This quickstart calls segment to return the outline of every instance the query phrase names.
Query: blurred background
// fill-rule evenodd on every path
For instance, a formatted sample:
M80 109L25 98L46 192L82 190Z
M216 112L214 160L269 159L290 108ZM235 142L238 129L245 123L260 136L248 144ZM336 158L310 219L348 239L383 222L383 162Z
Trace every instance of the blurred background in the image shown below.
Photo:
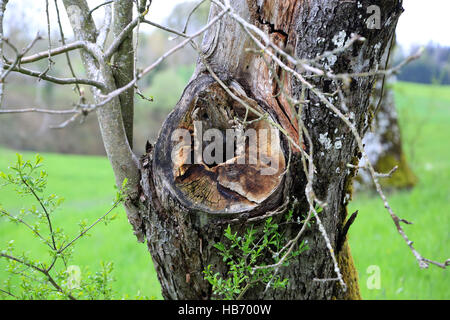
M405 227L420 252L431 259L444 260L450 256L449 239L450 145L450 35L450 5L447 0L404 0L405 11L398 24L395 49L391 55L392 65L396 64L421 47L426 47L421 58L405 66L395 78L389 80L389 89L392 93L391 102L387 102L395 111L395 116L401 137L401 165L408 168L408 183L387 185L392 206L402 218L414 221L414 225ZM66 203L54 219L67 229L76 232L79 219L93 220L108 209L114 194L114 180L106 158L95 114L62 129L50 129L49 126L62 123L67 118L60 116L36 114L0 115L0 171L4 171L14 160L16 151L29 157L38 152L44 155L46 168L49 173L48 191L66 197ZM357 187L349 210L359 210L359 215L350 232L350 242L359 273L363 299L450 299L448 271L432 268L420 271L414 258L397 233L382 203L369 187ZM72 264L96 267L101 259L113 261L116 267L115 290L121 294L134 294L139 291L150 297L160 298L158 282L145 246L136 243L124 213L108 226L100 226L90 238L81 241ZM139 84L145 96L153 98L153 103L136 97L134 141L135 151L142 155L147 140L154 142L163 121L176 104L194 69L197 55L189 46L169 58ZM70 107L77 99L77 94L72 86L61 86L12 73L7 80L3 108L41 107L59 109ZM10 0L5 15L5 36L20 49L24 47L39 33L46 37L45 1L25 0ZM142 24L140 33L139 68L147 66L178 42L165 32ZM197 2L153 0L148 19L182 31L188 14ZM29 242L25 232L18 226L8 224L0 218L0 250L10 239L15 239L24 249L38 255L42 248ZM14 212L27 204L27 199L17 199L9 189L0 189L0 203ZM209 10L208 0L192 17L188 32L196 30L206 22ZM70 76L64 56L54 57L55 64L50 74ZM371 275L369 266L378 266L381 273L381 286L373 289L367 282ZM78 52L72 52L71 57L76 74L81 77L84 72ZM66 38L70 40L73 36L61 2L60 6ZM58 45L59 32L56 22L51 28L54 45ZM47 41L43 40L34 45L33 52L47 50ZM94 12L95 21L101 21L103 9ZM0 260L0 283L4 279L3 264ZM104 1L87 1L92 8ZM45 69L47 63L44 59L36 68ZM5 55L14 56L7 49ZM55 15L52 5L49 13Z

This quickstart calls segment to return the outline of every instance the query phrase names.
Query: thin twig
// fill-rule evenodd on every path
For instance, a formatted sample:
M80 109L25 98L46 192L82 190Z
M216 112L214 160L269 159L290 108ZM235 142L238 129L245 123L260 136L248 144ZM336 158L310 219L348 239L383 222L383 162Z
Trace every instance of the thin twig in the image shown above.
M64 47L66 45L64 32L63 31L60 15L58 4L58 0L54 0L55 7L56 11L58 24L60 33L61 41ZM71 61L69 52L65 52L66 60L70 71L73 78L77 78ZM75 87L77 92L81 99L83 99L82 94L82 92L79 84L75 82Z
M26 64L35 62L48 57L48 55L54 56L74 50L87 47L86 42L82 41L76 41L69 44L64 44L63 46L45 51L31 55L31 56L24 57L20 60L20 64Z
M0 252L0 257L1 257L14 261L31 268L45 275L50 284L59 292L66 296L71 300L77 300L70 293L66 293L58 284L50 274L47 270L44 269L33 264L27 262L21 259L7 254L1 253Z
M12 297L16 299L19 299L19 297L15 295L8 291L1 289L0 288L0 292L1 292Z
M48 55L48 63L47 68L40 74L42 75L46 75L50 70L55 61L52 60L51 49L52 48L51 41L51 27L50 22L49 5L49 1L47 0L45 0L46 11L47 25L48 45L48 52L47 57Z
M63 252L76 241L83 236L91 229L100 222L116 208L122 201L116 201L113 205L104 215L99 218L87 228L72 240L66 245L62 248L58 250L58 253L62 253Z
M114 2L114 0L109 0L111 1L107 1L98 5L89 11L88 15L91 16L93 12L102 7L103 6L108 5Z
M5 114L26 113L41 113L59 115L69 114L78 113L79 111L75 109L54 110L50 109L44 109L33 107L29 108L25 108L15 109L14 108L10 109L0 109L0 114Z
M30 230L43 241L46 245L50 247L50 249L54 249L53 248L43 236L34 228L30 226L27 222L20 218L13 216L7 212L3 210L0 210L0 213L9 217L12 221L16 221L24 225Z
M43 203L41 198L37 195L34 189L30 186L20 172L20 178L22 182L28 189L34 197L37 200L44 212L48 223L51 239L52 239L53 249L56 250L56 243L54 234L52 224L50 217L50 215L46 207Z
M2 42L8 45L15 52L16 56L14 62L9 62L5 57L4 59L8 64L3 63L3 69L7 70L1 75L0 80L3 83L11 71L16 71L14 70L19 64L20 66L20 61L23 56L32 48L37 41L41 39L39 32L34 39L28 44L26 48L24 48L21 53L18 50L8 39L4 38L3 37Z

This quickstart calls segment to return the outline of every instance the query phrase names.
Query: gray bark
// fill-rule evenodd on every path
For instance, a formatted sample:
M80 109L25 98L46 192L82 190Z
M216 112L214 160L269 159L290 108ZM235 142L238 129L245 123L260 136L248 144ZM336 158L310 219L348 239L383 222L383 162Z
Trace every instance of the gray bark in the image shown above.
M119 88L124 86L134 79L134 58L133 41L132 32L120 45L113 57L113 71L116 87ZM130 147L133 148L133 129L134 107L134 88L131 88L119 96L123 121L126 133ZM114 14L113 35L115 39L132 20L133 16L133 2L128 0L122 0L114 2Z
M236 231L243 231L249 226L247 219L277 208L287 200L295 215L301 218L308 210L304 194L306 182L301 166L299 153L294 151L289 171L280 184L274 186L273 193L255 206L233 206L228 210L214 208L204 199L199 199L195 189L190 194L183 191L173 175L173 166L166 156L173 146L169 139L171 132L190 116L193 109L202 107L217 108L217 104L211 96L224 94L221 90L214 87L214 81L199 60L195 73L172 114L166 119L157 142L142 159L142 199L147 210L141 212L148 245L166 299L209 299L214 297L209 284L203 278L202 269L211 264L224 274L226 268L213 244L223 240L224 229L232 218L238 218L241 222L233 226ZM303 239L308 241L310 248L287 267L280 269L280 276L290 279L287 289L263 291L257 285L246 292L245 299L329 299L360 298L357 277L347 243L341 251L337 246L347 214L346 206L351 195L351 182L355 172L347 168L348 163L357 164L359 156L356 140L342 121L330 112L312 92L306 90L308 102L301 116L311 135L315 152L316 177L314 183L314 190L318 197L328 204L321 215L322 221L336 251L341 269L349 289L346 293L336 282L314 282L314 278L336 278L334 267L321 234L315 225L305 233ZM326 66L336 73L371 71L381 62L382 54L393 34L397 19L402 11L402 0L345 2L336 0L300 1L256 1L232 0L233 9L243 18L259 27L278 45L291 51L299 58L309 58L342 45L354 33L365 37L367 41L353 45L353 49L327 61ZM282 98L274 98L279 88L270 79L269 69L261 58L244 49L255 47L238 24L226 15L222 22L208 31L204 38L203 47L208 62L225 83L242 88L241 96L266 111L294 138L298 138L298 125L291 110ZM368 115L369 96L375 77L353 78L345 93L348 98L348 114L362 135ZM382 29L368 29L365 22L367 6L378 4L382 13ZM317 78L314 83L322 92L333 93L339 85L325 78ZM299 99L302 87L294 78L283 76L283 81L292 95ZM293 238L300 226L287 225L284 230L287 239ZM219 186L220 172L209 183L209 191ZM230 203L248 201L229 192ZM287 162L288 144L283 140L280 146ZM216 15L220 9L212 5L210 18ZM256 194L262 181L253 181ZM196 182L206 178L200 171ZM253 176L245 176L250 182Z

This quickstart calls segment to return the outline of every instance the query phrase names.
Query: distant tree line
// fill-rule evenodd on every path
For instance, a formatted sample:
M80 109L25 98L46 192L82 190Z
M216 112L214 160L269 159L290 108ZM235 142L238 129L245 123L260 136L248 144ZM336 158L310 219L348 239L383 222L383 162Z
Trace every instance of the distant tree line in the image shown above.
M450 47L442 47L434 44L430 44L426 46L425 50L420 59L417 60L407 65L403 68L398 76L398 80L411 82L415 82L427 84L433 84L450 85ZM396 60L400 60L404 59L404 55L400 53L396 55ZM417 47L412 49L417 52L418 48Z

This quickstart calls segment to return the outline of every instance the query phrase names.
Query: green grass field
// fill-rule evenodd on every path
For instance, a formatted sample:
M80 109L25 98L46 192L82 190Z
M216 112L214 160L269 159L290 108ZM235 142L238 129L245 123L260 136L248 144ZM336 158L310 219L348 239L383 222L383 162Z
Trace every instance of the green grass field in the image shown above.
M85 219L91 223L111 208L113 203L115 192L113 175L107 159L100 157L47 154L43 154L45 168L49 175L48 191L64 197L65 201L61 208L57 210L54 217L55 225L63 227L68 234L76 235L79 229L78 222ZM146 296L160 298L160 289L152 263L146 245L137 242L123 210L119 208L116 212L118 217L106 226L102 223L98 224L92 232L90 237L81 239L76 246L76 250L71 265L88 266L93 271L98 270L101 261L113 261L115 268L114 274L117 280L113 286L120 296L126 294L132 296L140 292ZM1 219L0 224L0 248L4 248L8 240L15 239L16 247L30 252L33 257L41 257L46 254L47 249L34 239L30 241L29 230ZM13 213L19 210L29 202L30 198L20 199L9 189L1 189L0 194L0 201L3 207ZM14 162L16 157L14 152L0 149L0 167L3 172L10 164ZM0 261L0 284L5 278L4 261ZM23 152L25 158L31 159L35 154Z
M401 217L414 222L414 225L404 227L418 250L426 257L443 261L450 256L449 235L450 150L448 140L450 136L450 87L443 87L398 83L395 88L405 147L412 168L419 179L418 185L412 190L388 194L392 207ZM359 271L362 294L364 299L450 299L448 271L433 266L426 270L420 270L411 252L396 231L394 225L379 199L370 194L362 193L354 196L349 211L358 209L360 213L350 231L350 241L355 262ZM74 236L78 230L78 222L84 218L92 222L111 207L115 191L113 175L107 159L99 157L73 156L53 154L43 154L45 167L49 174L48 191L64 197L66 201L55 214L54 222ZM120 217L106 226L102 224L98 225L89 238L82 239L77 245L72 265L87 266L92 270L97 270L101 261L113 261L115 266L115 289L120 297L125 294L134 295L139 291L148 297L161 298L158 281L146 246L136 241L122 209L117 209ZM35 241L30 241L29 231L0 218L0 250L12 239L16 240L16 247L29 252L35 257L43 256L47 250ZM0 203L13 214L29 203L30 199L17 197L10 189L0 189ZM367 268L373 265L380 267L381 289L369 289L366 284L368 279ZM0 148L0 170L5 171L9 165L15 161L15 151ZM4 269L5 262L0 260L0 287L6 276ZM33 153L21 152L28 159L34 157Z
M407 83L397 83L395 87L396 99L404 145L409 162L419 181L414 190L397 192L388 194L391 206L400 217L412 222L415 224L404 226L405 230L419 252L427 258L442 262L450 257L450 234L449 229L450 223L449 206L450 196L450 87L429 86ZM408 247L397 232L391 219L379 198L366 194L356 194L349 208L349 212L359 209L359 215L350 231L350 242L355 262L359 272L362 295L364 299L450 299L449 287L450 283L449 271L433 266L425 270L420 269ZM379 266L381 273L381 290L370 290L367 285L369 274L365 272L370 265Z

